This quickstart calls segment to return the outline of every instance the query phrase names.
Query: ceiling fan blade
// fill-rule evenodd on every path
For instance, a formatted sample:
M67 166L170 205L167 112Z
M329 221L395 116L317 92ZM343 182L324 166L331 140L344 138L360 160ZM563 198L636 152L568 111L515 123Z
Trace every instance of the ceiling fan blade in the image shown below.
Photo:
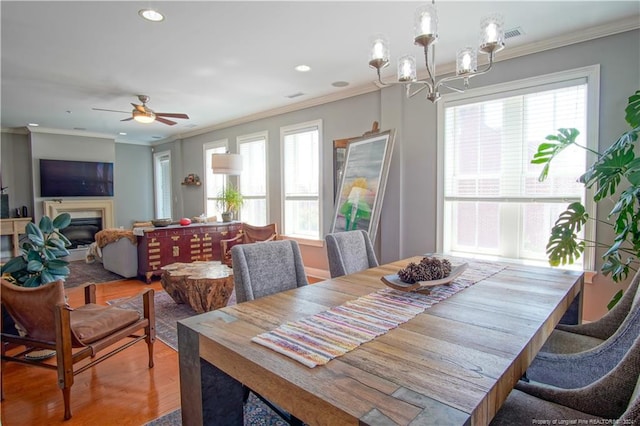
M133 106L134 106L134 108L143 113L146 113L145 107L141 105L137 105L133 103L130 104Z
M113 112L124 113L130 114L132 112L128 111L110 110L110 109L92 108L92 110L101 111Z
M119 120L122 121L128 121L133 120L133 117L130 117L125 119Z
M162 118L157 116L157 113L156 116L155 120L159 122L164 123L164 124L173 126L173 125L177 124L176 122Z
M189 117L187 114L181 113L155 113L156 116L158 116L174 118L189 119Z

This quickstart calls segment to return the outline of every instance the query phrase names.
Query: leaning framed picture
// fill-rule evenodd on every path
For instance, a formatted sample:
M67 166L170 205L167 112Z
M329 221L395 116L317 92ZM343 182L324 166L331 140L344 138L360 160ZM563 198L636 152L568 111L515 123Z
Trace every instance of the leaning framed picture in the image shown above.
M394 129L350 140L347 146L342 174L336 197L335 210L331 228L331 233L361 229L368 232L372 241L375 241L384 194L394 142Z

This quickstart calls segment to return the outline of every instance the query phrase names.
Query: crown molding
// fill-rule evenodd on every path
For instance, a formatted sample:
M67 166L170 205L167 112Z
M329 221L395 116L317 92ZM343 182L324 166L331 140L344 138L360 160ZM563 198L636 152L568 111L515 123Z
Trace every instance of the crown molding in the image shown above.
M60 134L58 135L77 136L90 137L97 138L114 140L114 136L112 135L101 133L76 130L61 129L44 127L40 127L26 126L28 132L33 133Z
M16 134L25 135L29 133L26 127L20 127L16 128L1 128L0 131L1 133Z
M158 143L166 143L178 139L182 139L199 135L213 131L227 128L251 122L308 108L373 92L378 91L378 87L372 83L367 83L362 85L357 86L347 89L294 103L242 117L190 132L179 134L161 141Z

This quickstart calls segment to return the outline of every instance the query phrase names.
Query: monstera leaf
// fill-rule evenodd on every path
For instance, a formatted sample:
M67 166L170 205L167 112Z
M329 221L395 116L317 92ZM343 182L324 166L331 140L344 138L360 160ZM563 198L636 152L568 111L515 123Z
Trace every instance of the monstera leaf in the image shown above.
M579 201L569 205L566 211L562 212L552 229L547 248L547 253L550 265L555 266L570 264L580 257L584 250L584 241L579 241L578 234L588 219L588 215L583 205Z
M593 200L597 203L604 200L613 201L614 205L608 215L608 219L599 222L611 226L615 234L613 241L597 241L589 243L601 248L606 248L601 269L605 275L610 274L615 282L624 280L632 270L638 270L640 266L640 158L636 158L637 142L640 131L640 89L628 98L628 104L625 110L625 119L632 129L625 132L601 154L590 150L598 157L579 179L586 187L594 189ZM591 219L581 203L572 203L560 216L552 229L547 248L547 253L550 264L554 266L573 263L584 251L585 242L579 238L579 234L587 220ZM563 150L573 144L588 149L574 142L579 134L578 130L561 128L556 135L547 136L546 141L540 144L531 161L534 164L545 164L538 180L542 181L548 177L550 162Z

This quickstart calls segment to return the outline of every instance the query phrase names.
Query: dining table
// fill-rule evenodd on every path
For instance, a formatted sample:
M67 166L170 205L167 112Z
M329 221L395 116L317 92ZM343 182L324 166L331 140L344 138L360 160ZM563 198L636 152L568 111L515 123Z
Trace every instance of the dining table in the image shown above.
M380 278L394 276L411 262L419 263L423 256L414 256L355 273L327 280L183 319L178 322L178 336L182 425L243 425L243 390L249 389L309 425L488 425L572 302L583 294L583 272L540 266L456 258L451 258L451 264L467 263L465 273L482 272L453 292L447 287L456 283L439 285L447 295L398 325L343 353L317 365L310 365L273 348L258 343L291 324L298 325L363 300L402 293L387 286Z

